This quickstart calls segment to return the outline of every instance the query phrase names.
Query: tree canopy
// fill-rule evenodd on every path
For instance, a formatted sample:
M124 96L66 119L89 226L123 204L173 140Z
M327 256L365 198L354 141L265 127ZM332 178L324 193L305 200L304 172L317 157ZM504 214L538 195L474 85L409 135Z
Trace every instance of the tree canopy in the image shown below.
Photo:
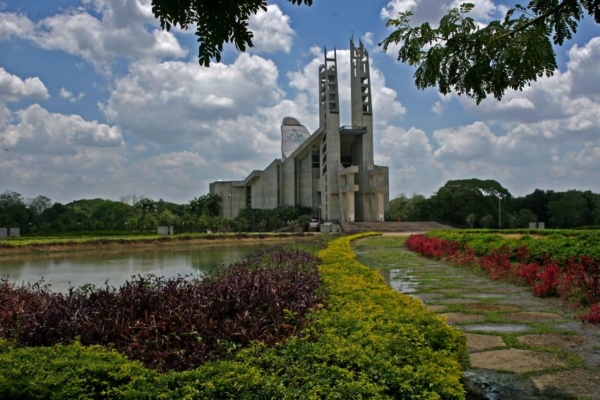
M507 200L513 199L511 193L495 180L464 179L462 180L450 180L429 199L428 205L432 219L457 226L472 225L478 222L483 226L493 223L500 225L500 221L495 219L499 211L507 212L506 205L502 211L500 202L507 204Z
M401 12L398 18L389 20L386 25L396 29L380 44L386 52L391 44L400 44L397 59L417 68L414 76L416 86L421 89L437 86L440 93L447 94L453 91L473 98L479 103L490 94L500 101L507 88L521 90L539 77L552 75L557 66L553 45L562 45L576 33L579 22L587 15L600 24L600 0L531 0L527 6L518 5L508 11L503 20L495 20L483 27L467 14L475 7L472 3L464 3L458 8L451 9L441 20L438 27L434 28L427 22L414 28L410 24L411 11Z
M267 0L223 0L219 1L205 0L152 0L152 10L155 17L159 19L162 29L169 31L173 26L188 29L189 25L197 25L195 34L199 43L198 59L200 64L208 67L212 59L220 61L224 43L233 43L238 51L244 52L247 47L253 47L252 39L254 34L248 28L248 19L260 10L267 11ZM312 5L312 0L287 0L293 4L302 5L300 4Z

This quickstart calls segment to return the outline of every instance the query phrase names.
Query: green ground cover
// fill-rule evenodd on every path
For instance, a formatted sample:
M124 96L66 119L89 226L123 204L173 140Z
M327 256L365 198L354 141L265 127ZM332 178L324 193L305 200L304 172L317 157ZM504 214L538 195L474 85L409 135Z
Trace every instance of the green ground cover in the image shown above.
M319 268L326 301L308 316L308 323L302 333L274 346L256 342L238 351L233 345L229 356L188 371L160 373L131 360L106 347L86 347L78 344L25 348L0 340L0 398L25 399L101 398L130 399L352 399L362 398L383 399L465 399L465 394L460 379L467 362L465 339L458 331L424 308L420 302L390 289L378 273L358 262L350 247L351 240L370 234L335 239L317 253L321 260Z

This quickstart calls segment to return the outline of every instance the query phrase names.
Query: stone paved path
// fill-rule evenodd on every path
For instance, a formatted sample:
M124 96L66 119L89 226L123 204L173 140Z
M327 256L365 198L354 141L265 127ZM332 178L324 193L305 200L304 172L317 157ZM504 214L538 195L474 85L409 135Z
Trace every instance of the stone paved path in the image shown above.
M465 383L470 399L530 399L534 400L551 399L600 399L600 327L580 323L555 300L534 298L529 288L492 280L477 271L454 267L447 264L426 259L397 246L382 248L387 257L377 261L377 249L368 247L368 258L361 257L361 241L356 242L355 250L360 261L378 269L393 288L422 300L428 309L447 319L448 323L463 331L466 337L471 366L465 373ZM390 250L398 253L397 262L390 256ZM391 237L386 240L400 240Z

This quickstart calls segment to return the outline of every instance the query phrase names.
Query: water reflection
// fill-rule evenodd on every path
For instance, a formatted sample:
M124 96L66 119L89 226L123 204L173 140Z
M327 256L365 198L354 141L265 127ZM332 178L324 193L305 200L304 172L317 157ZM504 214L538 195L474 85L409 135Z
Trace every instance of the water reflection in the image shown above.
M388 285L395 290L407 294L414 293L417 291L418 283L415 276L411 274L413 270L407 269L379 269L380 274L381 274Z
M102 251L91 253L81 253L65 255L51 255L45 254L34 256L4 258L0 259L0 276L16 283L34 283L43 278L45 283L50 284L53 292L65 292L71 285L76 287L89 283L102 286L106 282L112 286L118 286L133 276L140 274L154 274L158 276L173 277L180 275L188 275L199 276L241 259L250 254L270 248L275 244L250 244L202 245L202 246L146 248L142 249L136 248L126 251Z

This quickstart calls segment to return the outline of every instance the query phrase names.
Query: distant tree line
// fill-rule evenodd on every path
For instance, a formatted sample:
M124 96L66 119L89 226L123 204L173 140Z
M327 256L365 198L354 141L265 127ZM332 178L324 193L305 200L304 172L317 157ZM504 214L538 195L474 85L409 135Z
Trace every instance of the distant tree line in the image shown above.
M254 209L250 208L242 209L237 217L233 221L236 230L265 231L274 231L289 226L306 226L310 221L312 213L312 208L300 206L283 205L272 209Z
M84 199L65 204L54 202L46 196L38 196L28 200L15 191L6 191L0 195L0 227L20 227L23 234L45 234L75 232L117 231L124 232L154 232L159 225L174 226L177 232L272 231L292 226L307 226L313 212L309 207L293 206L280 206L274 209L242 209L236 219L230 220L219 216L221 200L218 195L211 193L192 199L186 204L175 204L161 200L156 201L142 196L123 196L120 201L97 199ZM570 190L563 192L537 189L524 197L515 197L497 181L491 180L468 179L449 181L429 198L417 193L410 195L401 194L391 200L386 221L435 221L457 227L476 228L527 228L530 222L544 222L547 228L573 228L600 226L600 194L589 191Z
M236 219L232 221L219 216L221 198L213 193L194 198L186 204L176 204L161 200L156 201L142 196L124 196L118 201L99 199L87 199L77 200L67 204L61 204L41 195L31 199L26 199L19 193L7 190L0 195L0 227L20 227L22 234L52 234L108 231L117 232L155 232L158 226L173 226L177 232L191 232L260 231L272 231L292 224L307 223L310 219L310 208L289 206L284 206L271 210L248 209L242 211Z
M389 211L386 215L386 220L419 221L435 221L457 227L468 228L527 228L530 222L544 222L546 227L562 229L600 226L600 195L589 191L570 190L563 192L537 189L530 194L520 197L513 197L509 191L496 181L492 180L467 179L449 181L429 198L414 192L410 197L404 194L399 195L390 201Z

